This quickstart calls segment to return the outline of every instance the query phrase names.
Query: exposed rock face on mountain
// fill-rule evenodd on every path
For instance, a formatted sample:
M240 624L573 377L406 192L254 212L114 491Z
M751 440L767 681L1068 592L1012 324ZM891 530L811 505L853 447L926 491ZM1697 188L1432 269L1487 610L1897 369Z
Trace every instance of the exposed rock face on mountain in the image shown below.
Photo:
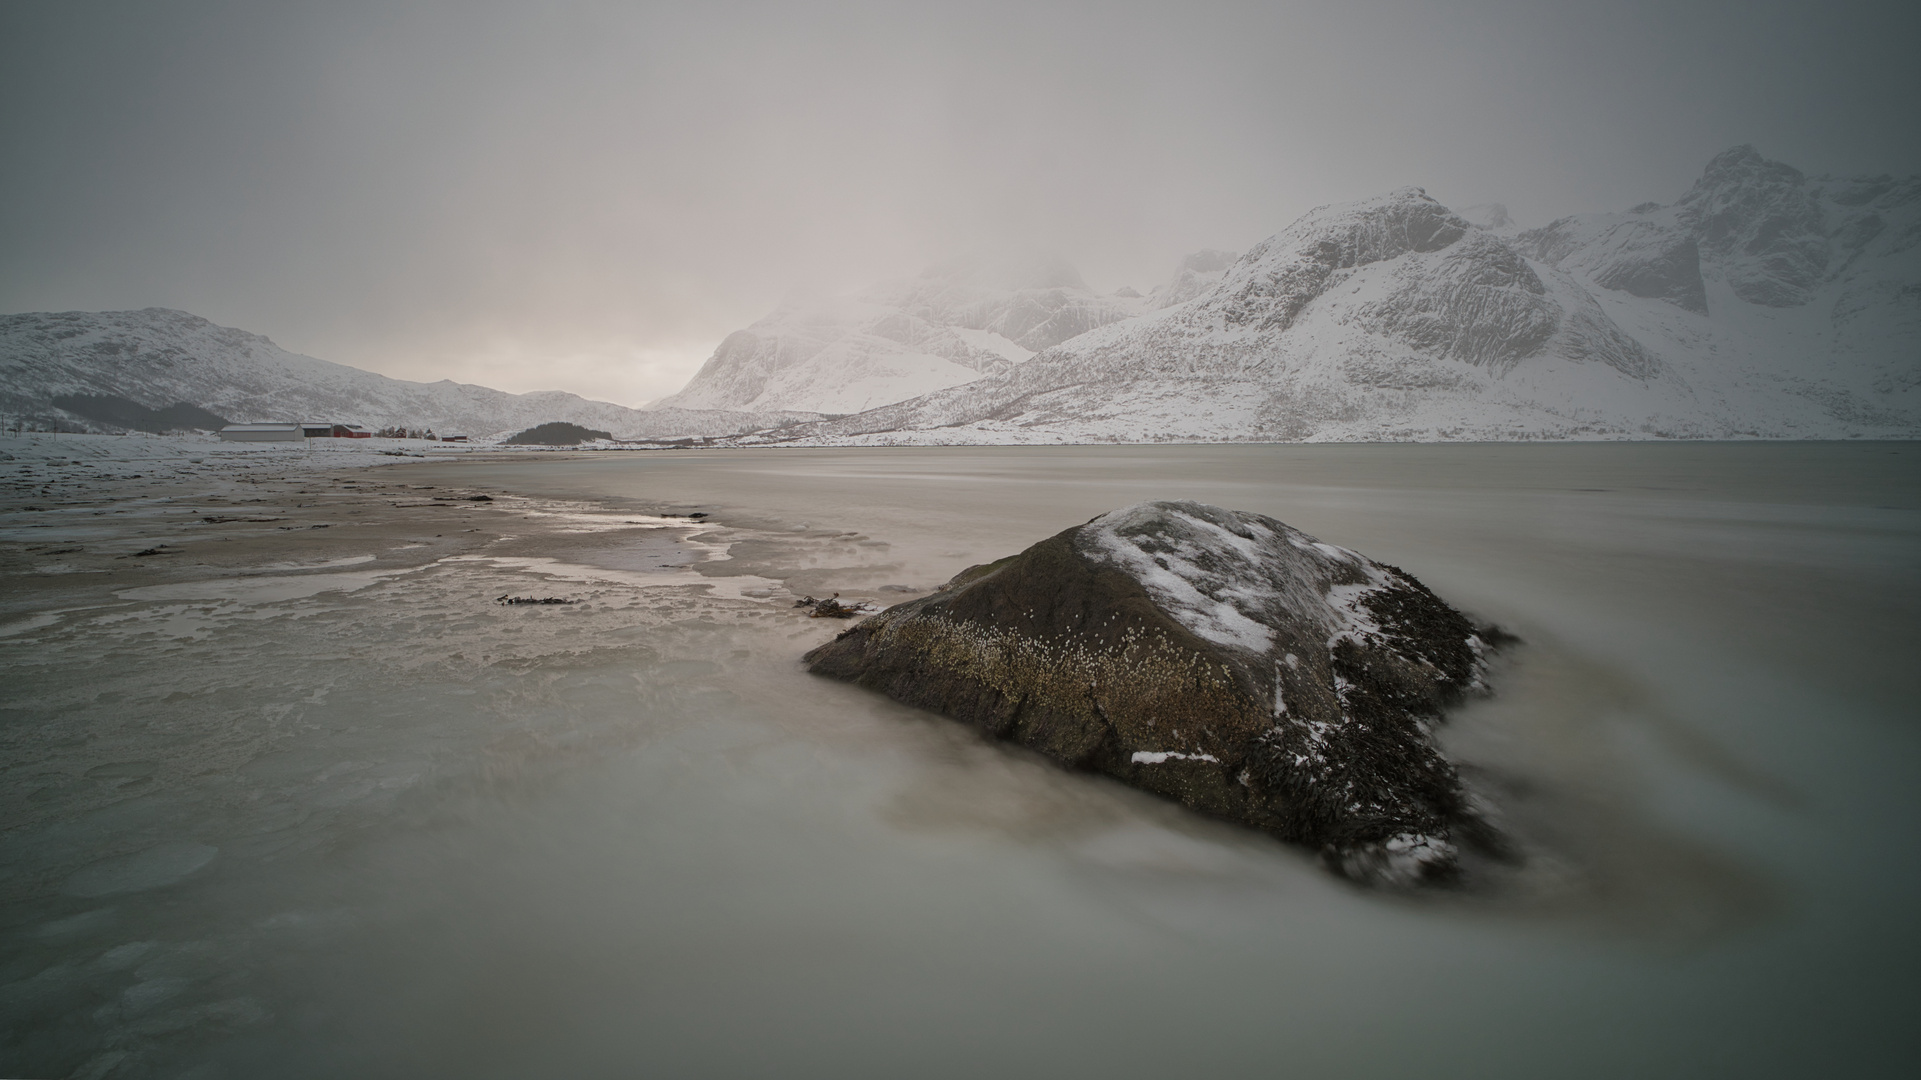
M1524 234L1520 241L1533 257L1580 273L1601 287L1668 301L1705 315L1709 312L1701 266L1704 253L1711 271L1725 280L1736 298L1752 304L1786 308L1807 303L1834 267L1849 264L1884 228L1877 209L1897 212L1918 194L1913 181L1811 181L1791 166L1766 160L1750 145L1718 154L1695 185L1674 205L1643 204L1624 214L1577 215Z
M112 398L140 410L169 410L181 403L232 420L324 420L378 427L399 426L478 435L493 434L559 419L615 432L622 437L671 438L736 434L782 422L814 418L808 413L773 416L692 412L685 410L640 411L559 392L512 394L472 384L407 382L289 352L264 337L215 324L185 312L152 308L139 311L40 313L0 316L0 409L82 430L113 430L97 409L63 410L55 401Z
M1157 502L1116 510L1001 561L966 571L938 592L871 617L805 657L812 671L871 687L912 705L938 710L1075 767L1104 773L1210 814L1244 822L1321 851L1330 867L1361 880L1400 885L1453 873L1461 841L1493 842L1493 832L1471 815L1457 773L1430 738L1445 706L1480 686L1491 631L1478 628L1403 571L1322 542L1269 518L1185 502Z
M1914 437L1921 434L1921 178L1810 179L1743 146L1718 156L1679 203L1569 218L1523 233L1483 206L1484 229L1413 188L1354 203L1317 209L1239 258L1197 297L1073 337L1014 369L867 413L789 429L774 438L803 442L930 443L1092 441L1341 440L1681 437L1740 438Z
M1782 307L1805 303L1828 269L1831 255L1821 192L1793 167L1764 159L1752 146L1741 146L1718 155L1690 191L1676 205L1678 223L1693 234L1726 276L1735 295L1747 302Z
M1602 215L1587 219L1565 219L1526 234L1521 244L1537 259L1567 271L1579 273L1598 286L1646 298L1663 300L1704 316L1708 311L1697 243L1688 231L1674 226L1674 214L1659 209L1626 215Z
M1584 274L1603 287L1671 301L1689 309L1708 313L1703 275L1725 282L1735 300L1779 309L1811 303L1825 286L1867 278L1915 280L1920 263L1910 254L1921 242L1921 177L1809 178L1790 166L1763 158L1752 146L1742 146L1717 156L1694 186L1674 205L1642 204L1624 214L1578 215L1522 235L1523 246L1537 258ZM1667 274L1643 274L1636 264L1654 265L1663 252L1671 252Z
M1053 259L998 261L970 258L934 267L917 278L875 287L852 301L794 297L764 319L728 337L683 390L655 404L683 408L853 413L1005 372L1040 351L1088 330L1137 314L1141 300L1092 294L1073 267Z
M1656 299L1711 318L1705 335L1696 327L1661 328L1659 312L1639 312L1647 336L1663 335L1679 346L1730 354L1732 361L1773 375L1802 396L1828 405L1835 419L1858 426L1884 425L1912 430L1921 380L1921 177L1810 178L1743 145L1716 156L1696 183L1673 205L1642 204L1625 213L1568 217L1520 236L1521 249L1599 289Z

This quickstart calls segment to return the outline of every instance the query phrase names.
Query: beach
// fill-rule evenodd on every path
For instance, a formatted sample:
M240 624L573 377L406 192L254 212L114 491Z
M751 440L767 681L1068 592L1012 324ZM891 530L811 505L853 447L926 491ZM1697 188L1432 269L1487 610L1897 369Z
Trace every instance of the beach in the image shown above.
M981 1075L1163 1075L1183 1067L1385 1076L1781 1076L1882 1071L1901 1059L1915 953L1904 927L1921 891L1908 823L1921 807L1911 651L1921 583L1921 496L1903 444L1096 447L509 453L474 448L423 459L366 450L234 451L183 441L61 437L0 461L5 834L0 835L0 1064L23 1075ZM1180 496L1267 514L1410 571L1451 602L1521 637L1445 731L1450 754L1475 770L1534 859L1504 895L1378 896L1330 878L1308 853L983 740L966 727L803 672L798 657L847 625L793 607L802 595L891 604L1117 505Z

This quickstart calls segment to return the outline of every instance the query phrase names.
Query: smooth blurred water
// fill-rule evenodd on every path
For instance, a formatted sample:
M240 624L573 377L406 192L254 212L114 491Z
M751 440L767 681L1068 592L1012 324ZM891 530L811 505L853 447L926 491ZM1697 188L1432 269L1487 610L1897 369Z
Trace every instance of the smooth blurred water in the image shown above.
M1910 928L1921 905L1921 663L1921 450L1907 444L992 448L670 452L406 466L391 475L638 511L697 507L714 515L684 546L728 545L716 589L657 584L627 533L583 533L538 554L330 572L336 587L154 592L4 638L6 747L9 785L38 784L0 842L6 940L4 1069L21 1075L362 1076L1143 1076L1246 1070L1260 1075L1530 1077L1889 1075L1906 1070L1921 948ZM1540 856L1525 889L1499 897L1388 898L1344 887L1287 847L976 739L967 728L801 672L797 656L842 627L797 616L785 594L926 587L1121 504L1184 497L1266 514L1409 570L1453 603L1522 635L1488 698L1449 725L1452 749L1497 784ZM493 595L542 588L586 599L575 607L498 608Z

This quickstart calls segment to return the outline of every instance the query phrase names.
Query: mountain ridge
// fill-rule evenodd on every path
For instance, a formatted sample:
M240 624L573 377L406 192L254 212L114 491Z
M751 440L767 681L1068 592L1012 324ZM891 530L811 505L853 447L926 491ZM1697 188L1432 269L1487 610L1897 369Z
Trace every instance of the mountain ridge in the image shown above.
M127 311L28 313L0 316L0 410L86 431L116 427L58 407L55 398L105 395L158 411L182 403L232 419L327 420L376 428L394 426L482 435L517 430L550 421L565 421L641 438L707 437L734 434L782 422L815 418L815 414L795 413L766 415L669 410L643 411L554 390L521 394L447 380L428 383L399 380L285 350L266 337L173 309L150 308Z
M1687 193L1673 205L1642 204L1623 214L1577 215L1525 232L1485 206L1478 226L1414 188L1315 209L1244 254L1193 299L1092 330L1041 352L1015 369L852 416L794 426L749 442L983 442L1585 438L1816 438L1921 436L1921 177L1813 178L1738 146L1715 157Z
M1520 228L1498 203L1454 211L1415 187L1314 209L1244 253L1197 251L1150 293L1093 294L1071 265L1050 257L957 259L842 300L792 296L766 318L725 338L683 391L638 410L554 391L518 395L454 381L408 382L289 352L264 337L171 309L0 315L0 411L89 430L113 429L112 409L86 417L58 405L112 400L135 426L162 418L307 419L488 434L562 421L634 438L720 438L744 445L792 444L1653 438L1921 437L1921 176L1812 177L1743 145L1714 156L1680 199Z

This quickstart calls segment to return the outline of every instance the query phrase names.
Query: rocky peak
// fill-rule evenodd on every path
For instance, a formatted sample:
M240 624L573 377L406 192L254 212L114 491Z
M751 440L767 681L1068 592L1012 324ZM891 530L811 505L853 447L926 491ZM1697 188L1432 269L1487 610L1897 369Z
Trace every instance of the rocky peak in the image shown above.
M1743 144L1720 152L1711 159L1688 195L1705 190L1760 183L1781 183L1798 185L1805 182L1805 176L1792 166L1767 159L1751 144Z
M1722 268L1735 295L1752 303L1780 307L1804 304L1827 270L1829 255L1820 202L1804 175L1792 166L1768 160L1746 144L1723 152L1710 161L1702 176L1677 204L1677 223L1694 234L1701 251Z
M1389 260L1406 254L1438 251L1463 238L1474 226L1415 186L1373 198L1311 211L1291 227L1256 246L1227 272L1212 299L1229 325L1283 330L1324 287L1333 272Z

